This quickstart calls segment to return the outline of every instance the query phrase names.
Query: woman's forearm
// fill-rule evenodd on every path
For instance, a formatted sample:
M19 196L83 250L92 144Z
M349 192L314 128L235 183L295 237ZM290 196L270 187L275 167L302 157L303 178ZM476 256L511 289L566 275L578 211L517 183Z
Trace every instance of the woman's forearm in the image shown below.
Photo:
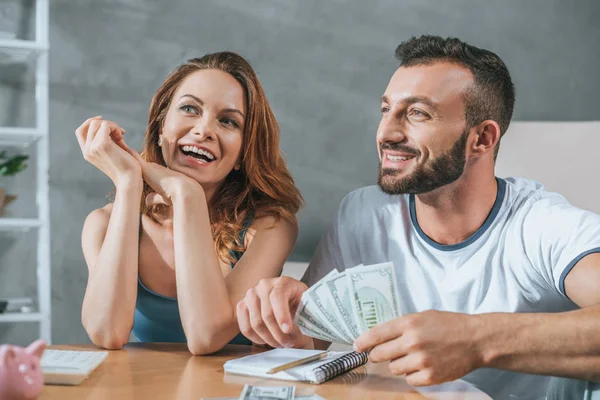
M214 244L204 192L201 187L191 186L183 187L180 194L173 199L173 222L177 291L180 313L189 348L195 354L206 354L218 350L221 339L235 324L235 316L218 258L215 253Z
M100 251L96 259L95 265L90 266L90 273L82 308L82 321L85 329L93 342L101 347L110 348L119 348L128 341L132 326L137 294L140 205L140 199L142 191L142 181L132 181L117 188L115 199L105 237Z

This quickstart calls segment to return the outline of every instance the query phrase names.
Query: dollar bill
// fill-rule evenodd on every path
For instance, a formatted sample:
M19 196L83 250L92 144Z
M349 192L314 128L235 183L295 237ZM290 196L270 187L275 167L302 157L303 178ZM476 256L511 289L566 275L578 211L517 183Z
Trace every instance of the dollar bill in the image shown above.
M328 288L334 304L341 319L345 324L352 339L356 339L360 334L356 322L354 318L354 314L351 302L351 296L349 290L348 282L346 276L346 271L332 277L325 282L327 288Z
M355 318L359 333L363 333L374 326L398 317L400 315L399 299L395 271L393 263L392 262L378 264L365 266L359 266L346 270L346 276L349 289L351 296L351 305Z
M353 340L345 323L335 304L335 302L326 284L326 282L340 273L335 269L322 279L311 287L311 288L303 294L307 297L307 307L317 318L322 320L327 326L337 337L341 338L343 343L352 344Z
M305 335L318 338L319 339L334 342L338 342L344 340L338 336L324 325L324 322L320 321L318 316L314 315L308 307L308 297L303 296L296 312L294 321ZM318 333L319 337L313 335ZM305 333L310 331L312 334Z
M335 342L336 338L331 337L327 335L317 331L306 321L299 318L296 322L300 330L304 335L325 341L331 342Z
M272 386L261 386L245 385L243 390L238 400L290 400L294 399L295 390L295 386L286 386L282 387Z
M314 394L310 395L295 396L293 400L325 400L324 398L318 395ZM241 398L237 397L233 398L231 397L227 397L229 398L203 398L199 400L238 400Z

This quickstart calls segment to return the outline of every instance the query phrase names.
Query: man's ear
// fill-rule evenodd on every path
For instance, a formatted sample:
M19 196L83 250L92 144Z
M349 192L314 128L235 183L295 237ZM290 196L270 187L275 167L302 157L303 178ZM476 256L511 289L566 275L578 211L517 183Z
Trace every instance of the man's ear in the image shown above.
M492 120L485 120L471 129L475 129L476 139L471 148L471 154L475 157L481 157L486 154L491 153L493 154L501 136L501 131L498 123Z

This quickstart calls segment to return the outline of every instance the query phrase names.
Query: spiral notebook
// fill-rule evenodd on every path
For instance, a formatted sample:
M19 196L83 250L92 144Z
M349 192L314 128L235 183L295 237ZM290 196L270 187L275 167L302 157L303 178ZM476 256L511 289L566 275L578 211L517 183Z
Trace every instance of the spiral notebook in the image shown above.
M330 351L325 358L272 374L266 373L272 368L319 353L321 351L314 350L292 349L276 349L228 361L224 365L224 373L292 381L299 381L319 384L351 370L365 364L368 360L367 353L360 353L353 351Z

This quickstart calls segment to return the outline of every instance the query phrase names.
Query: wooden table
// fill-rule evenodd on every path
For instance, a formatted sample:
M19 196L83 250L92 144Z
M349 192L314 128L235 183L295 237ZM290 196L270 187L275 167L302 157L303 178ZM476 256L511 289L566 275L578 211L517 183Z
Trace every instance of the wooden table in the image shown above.
M192 356L183 344L153 344L129 343L124 349L110 352L106 360L80 386L45 386L41 399L67 400L74 399L82 400L159 399L193 399L226 397L237 398L240 394L244 384L271 386L296 385L296 395L306 395L315 393L327 399L409 399L413 400L432 398L418 392L406 383L403 378L391 375L385 364L368 364L320 385L316 385L223 374L223 365L225 361L265 350L254 347L230 345L213 356ZM442 388L436 396L466 399L491 399L487 395L466 385L458 384L449 392ZM69 346L51 346L52 349L81 350L92 350L97 348L90 345L71 345ZM460 397L456 397L457 389Z

